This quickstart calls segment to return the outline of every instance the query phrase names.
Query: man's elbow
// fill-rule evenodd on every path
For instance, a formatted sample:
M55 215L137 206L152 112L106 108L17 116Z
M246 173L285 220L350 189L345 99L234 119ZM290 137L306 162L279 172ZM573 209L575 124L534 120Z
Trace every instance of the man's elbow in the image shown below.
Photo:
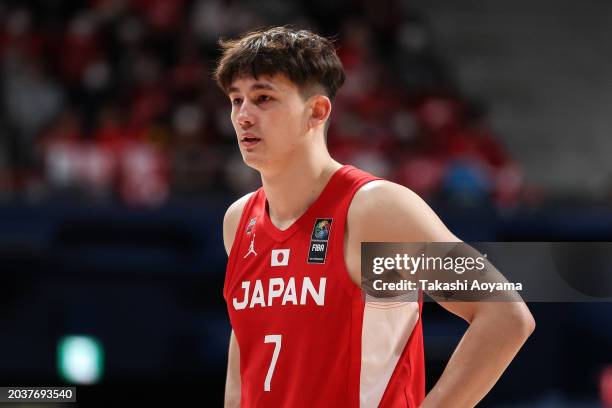
M536 324L533 316L524 302L490 302L482 305L482 317L487 316L488 322L500 330L503 336L509 339L511 338L521 343L525 342L535 329ZM478 312L475 317L477 319L481 316Z
M527 329L527 337L528 337L534 332L536 325L535 319L534 318L532 314L528 311L527 310L527 315L525 318L525 325Z
M535 319L529 310L526 304L522 303L515 303L508 314L508 318L511 322L515 333L525 340L534 332L536 325Z

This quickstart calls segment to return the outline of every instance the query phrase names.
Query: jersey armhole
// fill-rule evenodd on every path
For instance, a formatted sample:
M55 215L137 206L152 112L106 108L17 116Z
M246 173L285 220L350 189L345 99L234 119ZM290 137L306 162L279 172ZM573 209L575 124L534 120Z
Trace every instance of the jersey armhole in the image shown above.
M348 221L348 211L355 195L362 187L371 182L384 179L376 177L377 178L370 178L358 180L353 185L347 198L348 203L345 211L340 218L344 221L341 226L342 232L342 238L336 241L340 248L341 258L340 262L342 266L342 270L339 278L342 285L349 295L352 297L356 290L360 292L361 290L361 286L352 281L349 273L344 246L345 234L344 234Z
M236 262L236 253L242 241L242 234L239 233L244 230L244 224L248 214L249 214L256 196L258 195L258 191L255 191L249 198L244 206L234 235L234 239L228 257L228 261L225 273L223 292L223 297L228 302L227 295L232 278L232 276Z

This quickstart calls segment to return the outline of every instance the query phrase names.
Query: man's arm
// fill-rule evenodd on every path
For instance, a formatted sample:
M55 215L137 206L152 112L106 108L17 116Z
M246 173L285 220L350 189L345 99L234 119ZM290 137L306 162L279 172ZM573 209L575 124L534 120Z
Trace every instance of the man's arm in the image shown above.
M232 329L229 346L227 374L226 376L225 399L224 405L226 408L239 407L241 398L240 360L239 347ZM223 223L223 238L226 251L229 256L244 207L249 198L252 193L249 193L232 204L226 212Z
M468 322L469 326L450 359L441 377L425 399L421 407L473 407L488 393L515 356L518 351L535 328L535 321L524 302L440 302L441 306ZM347 235L347 266L354 282L360 282L360 242L459 242L458 238L451 233L427 204L409 189L388 181L375 181L367 184L357 192L349 209Z
M224 407L227 408L240 407L241 393L240 362L239 346L236 340L234 332L232 330L230 339L228 357L228 366L227 370L225 392Z

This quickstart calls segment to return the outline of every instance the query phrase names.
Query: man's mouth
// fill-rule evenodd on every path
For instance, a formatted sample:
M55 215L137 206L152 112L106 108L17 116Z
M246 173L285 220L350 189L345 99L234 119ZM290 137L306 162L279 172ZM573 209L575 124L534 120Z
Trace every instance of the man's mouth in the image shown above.
M256 144L261 140L260 138L253 136L243 136L241 139L241 144L246 147L254 146Z

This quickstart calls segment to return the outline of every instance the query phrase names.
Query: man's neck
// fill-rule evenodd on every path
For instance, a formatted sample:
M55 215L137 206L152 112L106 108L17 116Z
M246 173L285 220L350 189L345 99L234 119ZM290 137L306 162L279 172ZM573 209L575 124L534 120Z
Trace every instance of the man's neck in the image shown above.
M285 230L302 215L303 215L321 193L331 177L342 165L328 156L323 160L308 160L307 156L287 164L281 171L277 171L273 175L262 173L262 184L267 197L270 219L277 228Z

